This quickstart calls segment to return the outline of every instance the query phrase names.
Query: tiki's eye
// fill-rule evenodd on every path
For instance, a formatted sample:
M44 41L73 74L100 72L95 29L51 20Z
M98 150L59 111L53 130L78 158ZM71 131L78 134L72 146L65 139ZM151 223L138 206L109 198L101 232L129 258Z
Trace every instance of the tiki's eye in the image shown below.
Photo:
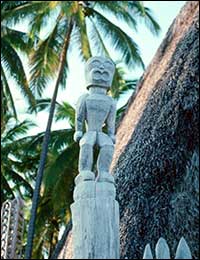
M99 67L101 64L101 62L97 60L93 60L91 63L92 67Z
M111 62L107 61L105 61L104 64L104 66L108 69L112 71L114 68L113 64Z

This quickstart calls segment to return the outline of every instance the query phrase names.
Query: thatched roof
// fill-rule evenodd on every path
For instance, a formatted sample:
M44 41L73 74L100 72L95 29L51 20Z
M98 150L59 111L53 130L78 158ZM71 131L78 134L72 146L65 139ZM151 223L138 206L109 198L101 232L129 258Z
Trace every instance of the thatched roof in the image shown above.
M155 88L156 84L162 77L169 65L172 56L174 52L179 41L183 38L193 22L198 12L198 8L199 4L198 1L188 1L186 5L182 9L180 13L176 18L170 27L164 39L156 53L152 61L145 72L137 87L137 90L135 94L133 94L128 102L128 107L121 119L120 123L117 130L117 141L111 169L115 165L120 155L128 143L136 126L137 125L146 106L147 101L153 89Z
M198 1L193 1L187 3L171 27L165 39L139 85L137 95L133 97L117 131L117 143L115 157L113 163L113 173L116 179L117 191L120 210L121 258L136 259L141 259L145 245L150 242L153 247L160 236L165 237L172 249L173 254L179 240L183 235L188 242L194 257L198 259L199 234L198 229L199 225L198 200L199 193L198 186L198 174L199 170L198 159L199 135L198 123L199 115L199 56L199 46L198 31L199 27L198 14Z

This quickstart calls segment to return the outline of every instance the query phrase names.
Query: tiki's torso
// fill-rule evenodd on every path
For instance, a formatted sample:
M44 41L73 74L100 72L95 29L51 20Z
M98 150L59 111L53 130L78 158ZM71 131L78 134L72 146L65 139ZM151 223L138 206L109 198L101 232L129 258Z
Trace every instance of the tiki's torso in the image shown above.
M103 125L105 124L111 108L112 102L112 98L108 96L100 94L89 94L85 101L86 111L87 132L88 131L94 131L101 132L102 130Z

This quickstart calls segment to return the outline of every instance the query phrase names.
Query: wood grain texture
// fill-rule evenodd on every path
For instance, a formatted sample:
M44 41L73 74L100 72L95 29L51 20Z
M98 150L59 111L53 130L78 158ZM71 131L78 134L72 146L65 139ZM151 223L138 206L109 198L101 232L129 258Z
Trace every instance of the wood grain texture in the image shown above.
M119 259L119 207L117 201L115 201L115 191L114 184L111 183L90 181L85 181L76 186L74 193L75 193L75 202L71 205L73 226L72 235L73 259Z

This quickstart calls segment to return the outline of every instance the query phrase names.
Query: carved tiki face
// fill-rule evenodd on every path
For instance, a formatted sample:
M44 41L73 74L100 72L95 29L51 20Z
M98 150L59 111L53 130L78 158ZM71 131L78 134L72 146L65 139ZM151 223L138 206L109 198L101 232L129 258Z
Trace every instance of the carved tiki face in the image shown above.
M104 88L108 88L107 89L111 87L114 74L115 70L115 66L113 62L109 59L104 57L91 57L86 63L85 70L86 82L86 86L88 90L92 85L97 86Z

